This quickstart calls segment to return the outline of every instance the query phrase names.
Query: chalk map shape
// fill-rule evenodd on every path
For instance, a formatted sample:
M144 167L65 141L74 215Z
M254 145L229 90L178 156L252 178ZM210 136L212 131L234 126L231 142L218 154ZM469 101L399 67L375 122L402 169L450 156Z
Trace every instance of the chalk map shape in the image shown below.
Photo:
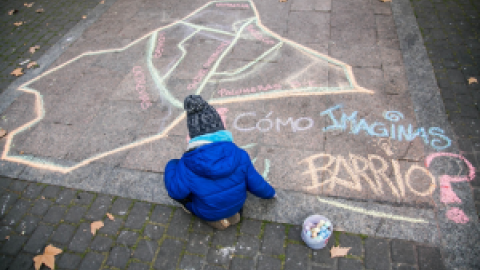
M167 137L170 131L185 118L183 99L190 94L199 94L215 105L288 97L356 93L374 93L357 85L351 66L280 36L264 26L253 1L212 1L194 11L183 19L157 29L120 48L86 52L48 71L20 86L19 90L36 96L35 110L37 118L10 132L2 155L3 159L45 169L66 173L102 158L112 158L123 151ZM69 162L57 162L65 159Z

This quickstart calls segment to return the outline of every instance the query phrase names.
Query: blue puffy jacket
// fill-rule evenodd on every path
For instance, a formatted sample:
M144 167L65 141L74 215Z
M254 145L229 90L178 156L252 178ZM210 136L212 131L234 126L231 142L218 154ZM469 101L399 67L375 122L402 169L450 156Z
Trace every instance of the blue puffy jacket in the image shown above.
M165 170L165 183L169 196L179 201L188 197L193 201L185 205L187 209L202 219L209 221L217 221L234 215L243 207L248 191L261 198L268 199L275 195L275 191L255 169L246 151L238 147L232 142L214 142L200 147L183 155L181 159L174 159L169 161Z

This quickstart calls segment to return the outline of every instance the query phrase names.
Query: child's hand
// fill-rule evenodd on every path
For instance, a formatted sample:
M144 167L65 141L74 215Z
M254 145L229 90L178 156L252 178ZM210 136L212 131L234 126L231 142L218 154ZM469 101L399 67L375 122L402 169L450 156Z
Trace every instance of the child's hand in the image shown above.
M272 199L276 199L277 198L277 194L275 194L272 198Z

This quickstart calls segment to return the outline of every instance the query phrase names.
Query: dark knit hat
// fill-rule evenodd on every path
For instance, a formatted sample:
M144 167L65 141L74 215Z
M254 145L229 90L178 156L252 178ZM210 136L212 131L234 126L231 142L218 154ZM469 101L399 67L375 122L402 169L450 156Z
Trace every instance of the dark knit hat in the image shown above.
M190 95L184 99L184 108L187 113L187 125L189 132L190 139L202 135L215 132L221 130L225 130L223 123L220 116L216 110L204 100L202 98L200 95Z

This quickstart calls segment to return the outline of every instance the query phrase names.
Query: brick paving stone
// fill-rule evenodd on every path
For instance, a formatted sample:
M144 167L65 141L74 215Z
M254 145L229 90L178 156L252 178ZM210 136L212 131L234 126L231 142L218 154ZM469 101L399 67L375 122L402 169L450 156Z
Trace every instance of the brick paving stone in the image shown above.
M102 236L97 235L91 243L90 246L91 249L95 251L102 252L110 250L111 247L114 241L110 238Z
M260 240L256 237L249 235L241 235L238 239L235 250L235 255L239 255L251 257L254 257L260 249Z
M19 192L23 192L27 187L28 186L28 182L19 180L14 180L10 186L9 187L10 190Z
M1 221L2 225L12 226L18 223L29 209L30 209L31 204L29 201L23 200L18 200L9 211L7 215Z
M71 270L77 269L82 259L83 258L78 255L69 253L63 253L58 261L58 264L55 265L57 266L62 269L62 268L67 269L73 269Z
M310 269L315 270L332 270L335 268L330 267L320 266L312 265L312 268Z
M420 270L444 270L445 268L440 251L438 248L422 246L417 246L418 258L418 265Z
M124 220L119 218L115 218L115 220L111 220L107 218L102 222L104 222L104 226L98 231L100 234L106 234L114 236L118 233L124 222Z
M114 246L109 253L109 256L106 262L107 265L115 267L122 269L125 268L126 265L130 257L131 253L130 249L126 247L120 246Z
M363 270L363 265L362 261L354 259L340 258L339 257L338 266L338 270ZM385 269L391 269L389 268L382 268Z
M62 205L66 205L70 204L75 197L77 192L75 190L69 189L65 189L61 191L57 198L56 203Z
M50 207L50 208L42 220L45 223L56 224L60 222L64 217L67 209L65 208L67 207L60 206L56 206L57 205Z
M302 230L301 226L295 225L296 226L291 226L288 233L288 240L292 240L297 241L303 243L303 241L301 237L301 230Z
M327 242L327 246L322 249L318 250L313 250L312 253L312 261L316 263L320 263L324 264L328 266L332 266L336 263L336 258L331 258L330 250L334 245L335 242L332 236L328 243Z
M208 251L211 238L211 236L209 235L195 233L191 233L190 236L187 246L187 252L194 254L206 255Z
M125 227L132 229L141 229L146 221L149 220L149 214L151 206L151 204L140 202L136 202L133 207L125 223Z
M392 262L398 263L415 264L416 264L415 256L415 252L413 243L401 240L392 240L391 245L391 250Z
M84 206L73 206L68 209L64 220L68 222L74 223L78 223L83 217L87 210L88 209Z
M253 258L239 258L237 257L232 259L230 270L247 270L254 269L255 265L255 262Z
M367 269L378 270L388 269L391 267L389 257L390 259L390 250L389 243L385 239L381 239L369 237L365 241L365 266Z
M245 234L249 234L254 236L258 236L260 234L262 225L261 221L244 219L242 222L240 230L240 233Z
M42 252L47 242L47 241L53 232L53 227L45 225L39 225L30 238L24 247L24 251L35 254Z
M417 270L417 267L416 266L406 265L393 265L392 268L394 270Z
M142 261L149 262L153 260L158 245L156 242L152 241L144 240L140 240L140 241L137 246L135 251L133 257Z
M123 245L125 245L131 247L131 246L135 245L136 242L139 235L138 234L138 233L131 231L124 231L120 232L117 239L117 243Z
M224 267L228 267L231 261L232 257L234 253L234 247L216 247L212 246L209 250L207 254L207 261L209 264L213 264L220 265Z
M49 207L53 204L51 201L47 200L37 200L31 210L31 213L35 215L42 216L48 211Z
M11 226L1 226L0 229L0 239L5 239L5 237L7 237L12 231L13 230Z
M173 210L171 207L161 205L157 205L154 209L151 216L151 221L157 223L161 223L166 224L169 222L171 214Z
M12 263L13 259L14 258L10 257L4 255L0 255L0 270L7 270L10 264Z
M22 253L17 256L16 257L10 266L9 269L22 270L29 270L32 268L33 264L33 259L34 255L25 253Z
M26 215L20 222L17 226L16 228L16 232L20 234L29 235L35 230L40 220L40 218L34 216L28 215Z
M52 186L48 186L43 190L42 195L43 196L46 198L50 198L50 199L54 198L56 199L59 193L61 188L59 186L55 186L51 185Z
M280 259L274 258L267 256L259 256L257 264L257 270L274 270L281 269L282 265L282 263Z
M309 248L303 245L293 244L289 244L286 249L285 270L299 270L307 268L308 264L308 261L310 250Z
M149 270L150 268L150 266L145 264L139 263L131 263L128 268L128 270Z
M213 227L210 226L203 221L197 218L195 218L192 224L192 227L193 231L197 232L208 233L208 234L213 232L214 231ZM480 180L480 177L479 178Z
M172 239L166 238L161 245L154 264L154 269L175 269L176 265L185 244L179 240Z
M103 261L105 256L104 255L92 252L88 252L90 253L87 253L79 267L78 270L98 270L100 267Z
M177 209L174 214L170 224L175 224L175 226L171 226L171 225L168 227L167 234L175 237L182 238L187 238L189 225L192 218L193 217L189 214L188 214L181 209Z
M165 228L161 226L152 224L147 224L144 231L144 235L153 240L158 240L163 237L164 231L165 233Z
M212 242L212 246L214 247L218 246L225 247L230 247L234 245L237 239L236 236L236 226L231 226L224 230L216 230L213 236Z
M52 241L56 243L59 243L63 245L67 244L72 238L73 235L76 229L74 226L66 224L60 224L55 231L52 236Z
M22 196L22 197L30 199L34 199L38 197L42 192L45 187L46 186L40 185L38 185L34 183L33 183L29 185L28 186Z
M111 214L115 215L119 215L121 216L126 215L133 201L129 199L123 198L117 198L114 202L110 211Z
M17 201L19 196L15 194L11 193L7 193L9 194L5 194L0 197L0 204L1 208L0 213L0 217L4 216L8 211L12 205L14 205L16 201Z
M180 263L180 269L201 269L204 263L204 259L200 257L192 255L184 255Z
M219 266L213 265L205 265L204 270L225 270L225 268Z
M89 223L82 223L78 228L72 240L69 245L68 249L75 252L83 253L88 247L91 241L92 237L92 236Z
M74 197L74 203L76 204L85 205L89 205L92 201L95 196L93 194L86 192L82 192L78 194L77 195L75 199Z
M270 223L266 224L263 239L261 252L263 253L275 255L280 255L284 253L284 248L283 246L285 238L285 228L283 225Z
M112 200L111 196L102 195L98 195L97 197L85 215L85 219L86 219L93 221L102 220L110 206Z
M10 184L11 184L13 180L10 178L0 176L0 188L3 189L7 189Z
M19 236L13 235L7 240L0 251L0 253L10 255L16 255L22 248L25 243L28 239L28 237L24 236Z
M363 255L363 246L362 239L358 236L350 235L343 233L339 236L340 246L345 247L351 247L348 254L350 255L362 257Z

